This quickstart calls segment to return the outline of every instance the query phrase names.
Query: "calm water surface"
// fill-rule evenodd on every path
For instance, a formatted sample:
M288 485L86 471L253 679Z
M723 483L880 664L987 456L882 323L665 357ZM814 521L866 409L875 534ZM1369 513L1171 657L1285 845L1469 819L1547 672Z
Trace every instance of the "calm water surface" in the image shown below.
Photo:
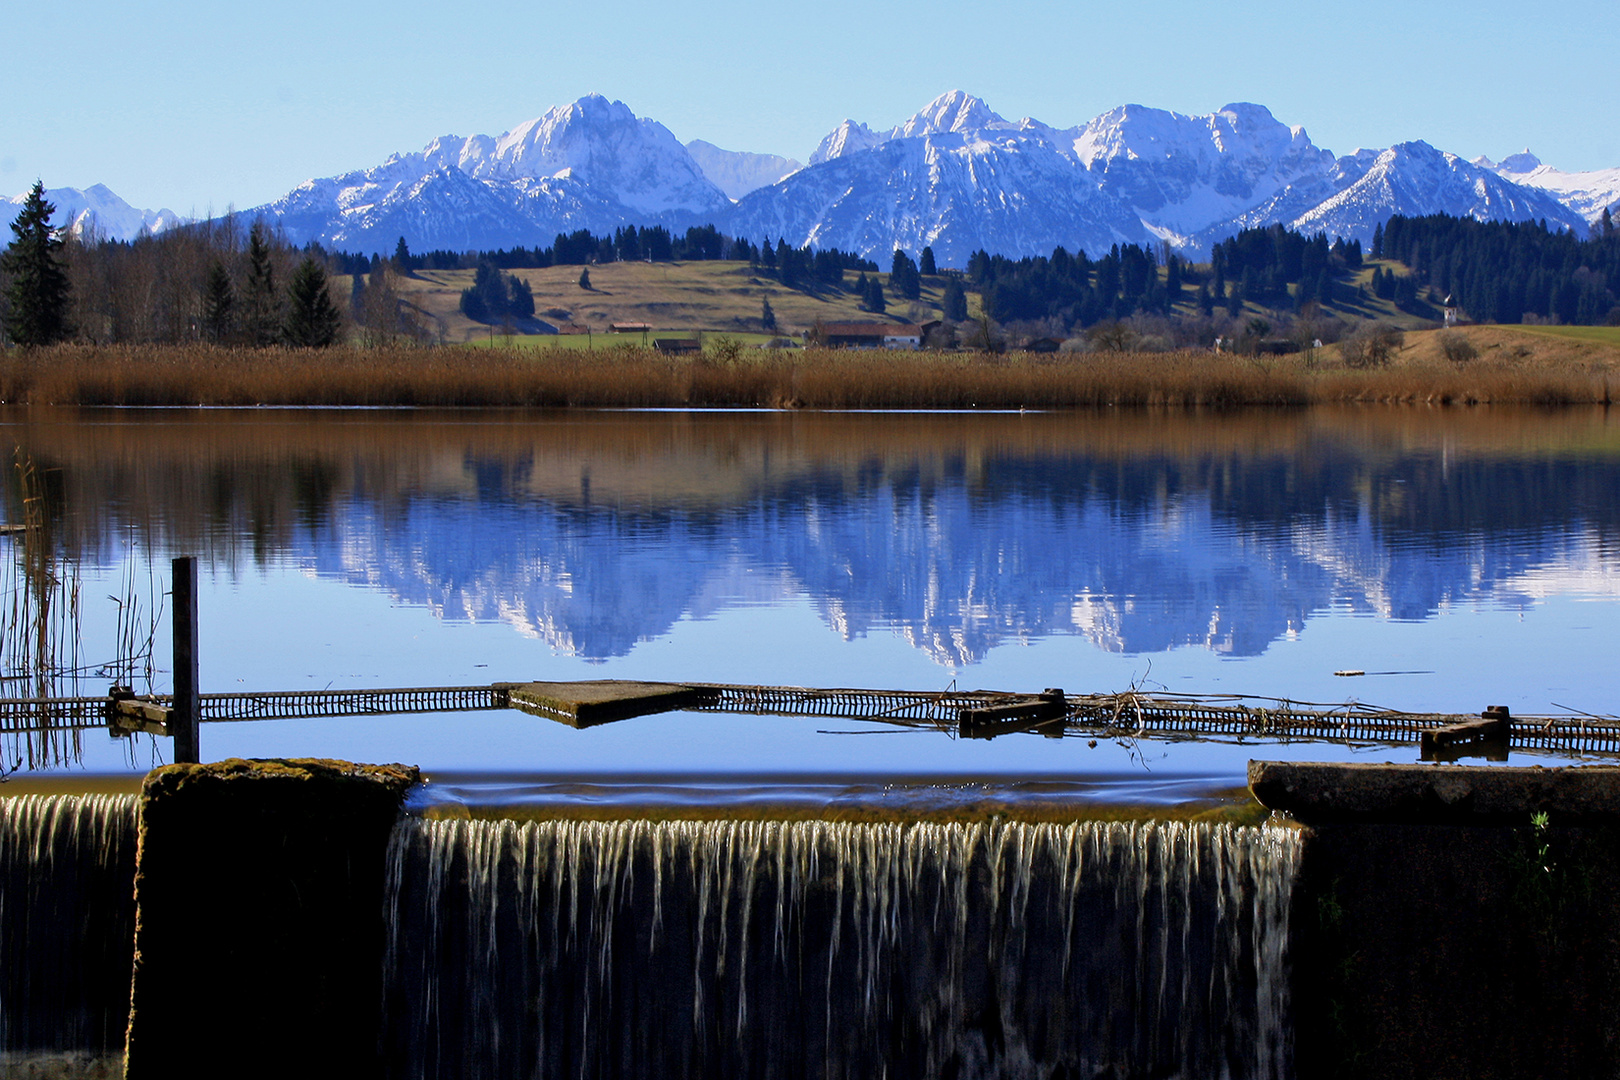
M202 558L202 682L205 692L610 678L906 688L1235 693L1464 713L1503 703L1519 714L1620 709L1615 646L1620 618L1620 425L1603 411L1376 409L1223 415L801 415L770 413L485 414L303 411L0 412L6 438L48 472L64 547L80 581L82 681L62 690L103 694L121 600L152 606L178 553ZM793 777L946 777L956 784L1038 777L1107 789L1135 776L1146 792L1239 782L1248 757L1413 760L1410 748L1153 743L1139 746L1014 736L985 743L840 721L670 715L578 732L518 713L205 725L204 756L328 756L417 763L447 779L708 775L791 782ZM68 769L98 773L143 770L169 753L165 741L116 741L92 731ZM161 619L151 690L169 689L167 623ZM14 489L4 514L22 520Z

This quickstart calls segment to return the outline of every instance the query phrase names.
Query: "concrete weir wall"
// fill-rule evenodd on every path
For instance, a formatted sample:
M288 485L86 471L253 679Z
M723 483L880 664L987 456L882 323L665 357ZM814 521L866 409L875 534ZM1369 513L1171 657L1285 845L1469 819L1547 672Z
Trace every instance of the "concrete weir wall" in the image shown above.
M169 766L150 773L143 788L136 888L137 918L126 1076L134 1080L184 1075L248 1077L366 1077L381 1075L377 1052L384 932L382 899L387 843L405 792L421 779L415 767L358 765L315 760L229 761L214 764Z
M1297 1075L1304 1080L1320 1078L1597 1078L1620 1077L1620 838L1620 769L1601 767L1545 769L1254 763L1250 767L1251 790L1264 805L1288 812L1306 828L1291 928Z

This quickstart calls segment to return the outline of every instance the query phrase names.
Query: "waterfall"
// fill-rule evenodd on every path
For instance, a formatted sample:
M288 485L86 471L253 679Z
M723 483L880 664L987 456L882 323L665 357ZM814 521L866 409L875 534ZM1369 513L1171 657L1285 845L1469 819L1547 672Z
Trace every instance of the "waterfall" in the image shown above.
M384 1053L396 1077L1091 1077L1282 1078L1291 1072L1286 969L1287 921L1300 842L1293 829L1168 822L977 823L786 821L440 821L405 818L395 830L389 856Z
M0 1062L54 1054L122 1056L129 1009L133 946L138 797L131 795L24 795L0 799L0 1056Z

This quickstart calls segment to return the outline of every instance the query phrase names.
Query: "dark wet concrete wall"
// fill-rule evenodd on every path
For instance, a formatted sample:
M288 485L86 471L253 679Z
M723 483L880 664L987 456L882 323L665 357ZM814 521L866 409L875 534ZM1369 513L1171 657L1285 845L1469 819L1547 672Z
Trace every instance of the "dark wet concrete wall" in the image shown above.
M150 774L142 791L134 965L126 1075L134 1080L182 1075L250 1077L362 1077L382 1075L377 1059L378 1008L382 997L383 889L387 844L405 791L420 778L415 768L294 760L165 767Z
M1343 1078L1514 1080L1620 1077L1620 854L1620 769L1481 769L1452 766L1292 766L1251 768L1251 784L1263 802L1291 813L1305 825L1292 926L1296 1063L1300 1080Z

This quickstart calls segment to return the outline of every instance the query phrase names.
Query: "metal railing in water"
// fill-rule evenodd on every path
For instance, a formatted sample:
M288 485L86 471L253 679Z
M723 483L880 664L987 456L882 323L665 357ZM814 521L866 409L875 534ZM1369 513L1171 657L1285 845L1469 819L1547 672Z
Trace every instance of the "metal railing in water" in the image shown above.
M921 691L688 683L677 685L700 692L699 702L686 708L699 712L848 719L985 737L1022 731L1101 738L1262 739L1396 744L1418 742L1426 730L1477 720L1477 714L1415 713L1357 703L1332 705L1226 696L1174 696L1136 692L1077 695L1033 695L991 691ZM538 684L292 691L200 695L199 720L208 723L484 711L514 707L513 692L529 685L545 685L554 693L571 685L612 686L601 684ZM20 734L114 726L160 733L171 699L164 695L128 698L121 704L115 697L0 698L0 733ZM1620 754L1620 716L1514 716L1505 748L1588 754ZM146 722L114 724L115 715L137 716L145 709ZM988 717L990 721L973 728L970 719Z

